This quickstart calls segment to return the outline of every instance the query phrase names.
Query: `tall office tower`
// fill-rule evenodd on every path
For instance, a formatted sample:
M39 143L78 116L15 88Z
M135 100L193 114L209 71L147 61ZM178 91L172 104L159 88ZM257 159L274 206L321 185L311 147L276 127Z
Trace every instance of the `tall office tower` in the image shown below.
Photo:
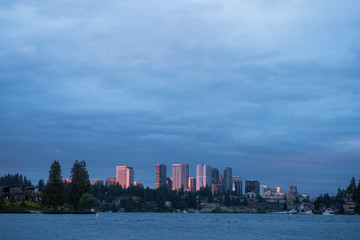
M122 166L117 166L116 169L116 182L120 185L125 189L126 189L134 184L134 170L132 167Z
M224 177L221 175L219 175L219 184L220 186L224 186Z
M187 164L173 164L172 167L172 188L173 190L177 190L182 188L187 189L188 187L189 169L189 165Z
M297 194L298 193L297 190L297 186L289 186L289 192L288 190L289 194Z
M172 179L169 177L166 178L166 183L168 190L172 190Z
M280 187L275 187L275 192L276 194L280 194Z
M155 187L156 189L162 186L164 186L166 185L167 169L166 165L160 164L156 164L155 169Z
M260 182L256 180L252 181L246 180L245 183L245 193L251 192L255 192L258 195L260 195Z
M195 178L191 177L189 177L188 180L188 191L190 191L195 192L196 190L196 183Z
M224 170L224 191L227 192L228 190L232 191L232 168L228 167Z
M212 169L210 165L204 164L197 164L196 171L196 188L197 192L202 187L211 186L212 176Z
M260 196L265 196L265 194L269 189L266 185L260 184Z
M240 176L233 176L232 178L234 187L234 191L235 193L238 197L242 196L242 181Z
M219 170L216 168L212 168L212 184L219 184Z
M298 194L297 190L297 186L289 186L289 189L287 197L287 201L291 203L293 203L296 199Z

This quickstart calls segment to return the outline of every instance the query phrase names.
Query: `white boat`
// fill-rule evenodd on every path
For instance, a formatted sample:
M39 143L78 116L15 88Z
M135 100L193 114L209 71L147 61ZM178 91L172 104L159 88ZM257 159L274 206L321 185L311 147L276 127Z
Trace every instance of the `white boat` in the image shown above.
M290 212L286 211L282 211L280 212L276 212L273 214L288 214Z
M324 215L334 215L334 211L332 209L328 209L326 210L321 214Z
M314 214L313 213L312 210L308 210L310 211L306 211L305 214L310 215Z
M290 214L296 214L297 212L294 208L290 210L289 213Z

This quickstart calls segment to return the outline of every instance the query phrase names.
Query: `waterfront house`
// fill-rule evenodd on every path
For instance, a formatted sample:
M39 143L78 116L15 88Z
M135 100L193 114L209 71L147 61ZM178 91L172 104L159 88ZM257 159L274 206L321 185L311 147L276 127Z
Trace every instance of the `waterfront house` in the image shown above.
M27 187L23 185L18 186L12 185L10 186L4 186L0 187L1 196L5 199L9 199L13 196L16 202L17 201L30 200L30 192L34 191L36 189L33 187Z

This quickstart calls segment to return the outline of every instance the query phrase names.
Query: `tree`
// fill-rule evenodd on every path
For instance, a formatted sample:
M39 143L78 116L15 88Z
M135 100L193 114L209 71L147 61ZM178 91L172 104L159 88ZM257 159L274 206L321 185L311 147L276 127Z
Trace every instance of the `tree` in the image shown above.
M323 201L322 204L323 202L328 209L331 205L331 199L328 193L324 194L324 196L322 200Z
M79 203L80 206L82 210L89 209L91 208L96 201L96 200L93 196L92 194L88 193L84 193L81 197Z
M196 194L192 192L188 192L186 196L185 197L185 201L188 208L193 208L195 209L197 207Z
M91 189L91 186L88 172L86 168L86 162L84 161L79 162L76 160L71 171L71 180L69 194L70 194L69 199L70 203L74 206L75 210L76 211L77 211L79 203L81 196L85 193L90 193Z
M43 179L40 179L38 183L38 190L39 192L43 192L44 190L44 184L45 186L44 181Z
M352 177L352 178L349 185L346 190L347 193L350 194L354 193L356 189L356 181L354 177Z
M322 201L323 197L321 194L315 201L314 204L315 210L319 210L320 204L321 204L323 200Z
M338 191L336 197L336 201L341 201L346 195L345 191L340 188L338 188Z
M49 205L55 208L64 204L64 187L62 181L61 171L61 167L58 161L55 160L51 166L50 168L48 181L45 187L43 197L43 202L45 205Z
M0 211L6 210L6 206L3 198L1 195L0 200Z
M354 191L353 197L353 201L358 204L360 204L360 178L357 186Z
M225 197L224 204L229 207L230 205L231 207L231 205L230 190L229 190L225 193Z
M144 191L144 200L147 201L153 201L154 199L153 200L153 195L151 190L148 186Z
M16 185L20 185L31 186L31 181L26 179L25 175L23 178L23 175L18 173L14 174L12 174L8 173L8 174L1 177L0 178L0 186Z

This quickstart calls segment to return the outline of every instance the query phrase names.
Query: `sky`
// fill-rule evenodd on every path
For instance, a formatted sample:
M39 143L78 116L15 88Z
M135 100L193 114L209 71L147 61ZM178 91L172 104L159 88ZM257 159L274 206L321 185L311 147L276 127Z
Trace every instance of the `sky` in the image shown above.
M135 180L154 188L156 163L166 164L171 177L171 163L186 163L190 164L190 176L195 177L195 164L206 163L222 171L227 167L232 167L234 175L241 176L243 181L255 179L270 187L280 186L285 193L289 185L298 185L298 191L314 197L322 193L335 194L338 187L346 187L352 177L360 178L360 37L360 5L357 0L331 1L258 1L233 0L225 1L54 1L29 1L5 0L1 2L0 13L0 174L20 172L35 183L41 178L47 179L50 166L54 160L60 161L64 178L70 177L70 170L75 160L85 160L91 179L115 177L115 166L120 165L134 166Z

